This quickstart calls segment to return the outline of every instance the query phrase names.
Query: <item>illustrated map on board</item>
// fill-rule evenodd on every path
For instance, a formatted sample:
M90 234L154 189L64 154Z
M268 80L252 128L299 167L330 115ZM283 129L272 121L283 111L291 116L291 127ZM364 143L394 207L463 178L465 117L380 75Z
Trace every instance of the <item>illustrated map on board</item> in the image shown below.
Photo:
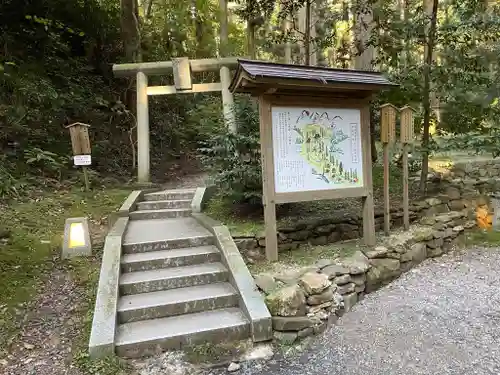
M289 107L272 107L272 125L273 139L275 184L277 193L350 188L363 186L363 178L360 121L360 111L355 109L298 108Z

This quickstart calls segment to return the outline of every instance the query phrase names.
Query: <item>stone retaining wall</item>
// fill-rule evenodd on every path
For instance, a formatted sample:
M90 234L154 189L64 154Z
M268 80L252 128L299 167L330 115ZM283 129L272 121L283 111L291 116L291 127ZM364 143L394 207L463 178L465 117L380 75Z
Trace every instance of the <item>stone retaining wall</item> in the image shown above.
M419 224L411 227L409 231L391 235L379 246L372 249L360 250L350 257L336 260L321 259L314 266L295 271L277 275L263 274L256 276L255 280L258 287L265 296L266 303L273 317L274 338L289 344L301 338L324 331L328 325L334 322L367 294L388 283L427 258L436 257L448 252L459 241L464 238L464 229L475 227L475 221L470 219L470 211L464 210L459 212L450 212L423 218Z
M458 163L451 165L448 169L444 174L452 178L467 179L474 180L478 179L496 177L500 177L500 159L493 160L474 160L467 162Z
M410 206L410 222L414 223L422 218L452 211L460 211L466 209L473 211L477 206L489 204L488 194L500 191L500 161L485 161L465 164L458 164L443 173L434 172L429 175L428 190L428 197L414 202ZM278 227L278 246L280 251L295 250L303 244L322 245L362 237L362 219L361 215L346 214L340 217L306 220L289 227ZM249 261L258 260L264 258L265 238L263 233L255 236L232 236L243 256ZM391 211L391 228L401 227L403 214L401 207L394 207ZM381 231L383 227L383 212L379 209L375 214L376 231ZM417 183L418 177L413 177L413 183Z

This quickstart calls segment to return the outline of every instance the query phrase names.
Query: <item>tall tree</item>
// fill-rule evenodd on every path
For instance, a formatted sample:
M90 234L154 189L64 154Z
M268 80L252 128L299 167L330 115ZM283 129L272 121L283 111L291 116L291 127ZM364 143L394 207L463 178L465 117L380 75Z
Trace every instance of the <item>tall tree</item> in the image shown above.
M373 29L373 8L370 0L359 0L355 2L354 16L355 14L354 27L354 38L356 53L356 55L354 63L355 69L362 70L374 70L372 65L374 58L374 46L368 43Z
M356 52L354 64L355 69L360 70L373 70L373 65L375 54L375 49L373 45L368 42L374 29L373 8L371 0L359 0L355 2L354 11L355 18L354 23L354 39ZM377 160L377 155L375 135L375 123L373 113L371 115L370 127L371 141L371 154L373 163Z
M421 192L425 192L427 183L428 167L429 156L430 136L431 105L431 69L433 62L433 54L436 40L437 22L438 0L424 0L424 7L425 11L428 16L428 29L426 41L425 56L425 60L423 70L423 90L422 95L423 117L423 123L422 146L423 151L422 156L422 167L420 181L420 188Z
M140 23L138 1L136 0L121 0L121 28L123 45L124 45L125 58L127 62L138 62L142 60L141 45Z

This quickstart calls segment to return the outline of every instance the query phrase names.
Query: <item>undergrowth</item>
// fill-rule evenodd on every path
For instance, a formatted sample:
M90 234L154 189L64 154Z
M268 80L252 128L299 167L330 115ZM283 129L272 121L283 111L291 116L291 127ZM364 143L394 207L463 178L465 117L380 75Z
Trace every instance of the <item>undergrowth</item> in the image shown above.
M0 307L0 342L7 343L12 341L19 329L21 320L39 288L48 277L54 264L61 261L58 256L61 247L65 218L84 216L88 217L93 246L93 257L69 262L65 260L65 266L85 292L80 311L84 315L81 341L77 345L81 349L87 345L99 268L103 239L105 235L108 215L119 207L129 192L129 188L84 192L76 189L57 191L52 193L42 192L22 201L13 201L0 207L3 221L0 230L0 288L3 292ZM76 357L77 363L86 356L82 354ZM86 372L92 374L106 374L100 370L96 372Z

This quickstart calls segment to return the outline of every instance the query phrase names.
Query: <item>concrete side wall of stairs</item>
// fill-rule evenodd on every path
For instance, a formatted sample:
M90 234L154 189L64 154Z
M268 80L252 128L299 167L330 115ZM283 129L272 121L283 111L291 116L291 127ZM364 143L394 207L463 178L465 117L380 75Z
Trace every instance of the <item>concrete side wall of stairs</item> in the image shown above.
M110 275L105 272L110 267L103 262L97 300L112 299L105 307L103 302L97 303L89 348L91 355L95 357L110 352L126 357L138 357L200 343L229 341L251 338L255 341L264 341L272 338L271 317L227 229L223 226L215 225L202 215L192 213L194 207L201 207L200 202L192 202L203 198L203 190L187 189L147 193L133 192L121 208L118 216L128 216L119 218L117 222L126 222L119 253L119 269ZM102 309L106 309L106 331L101 328ZM110 277L115 278L111 292L108 287ZM104 331L107 335L104 340L99 333Z

